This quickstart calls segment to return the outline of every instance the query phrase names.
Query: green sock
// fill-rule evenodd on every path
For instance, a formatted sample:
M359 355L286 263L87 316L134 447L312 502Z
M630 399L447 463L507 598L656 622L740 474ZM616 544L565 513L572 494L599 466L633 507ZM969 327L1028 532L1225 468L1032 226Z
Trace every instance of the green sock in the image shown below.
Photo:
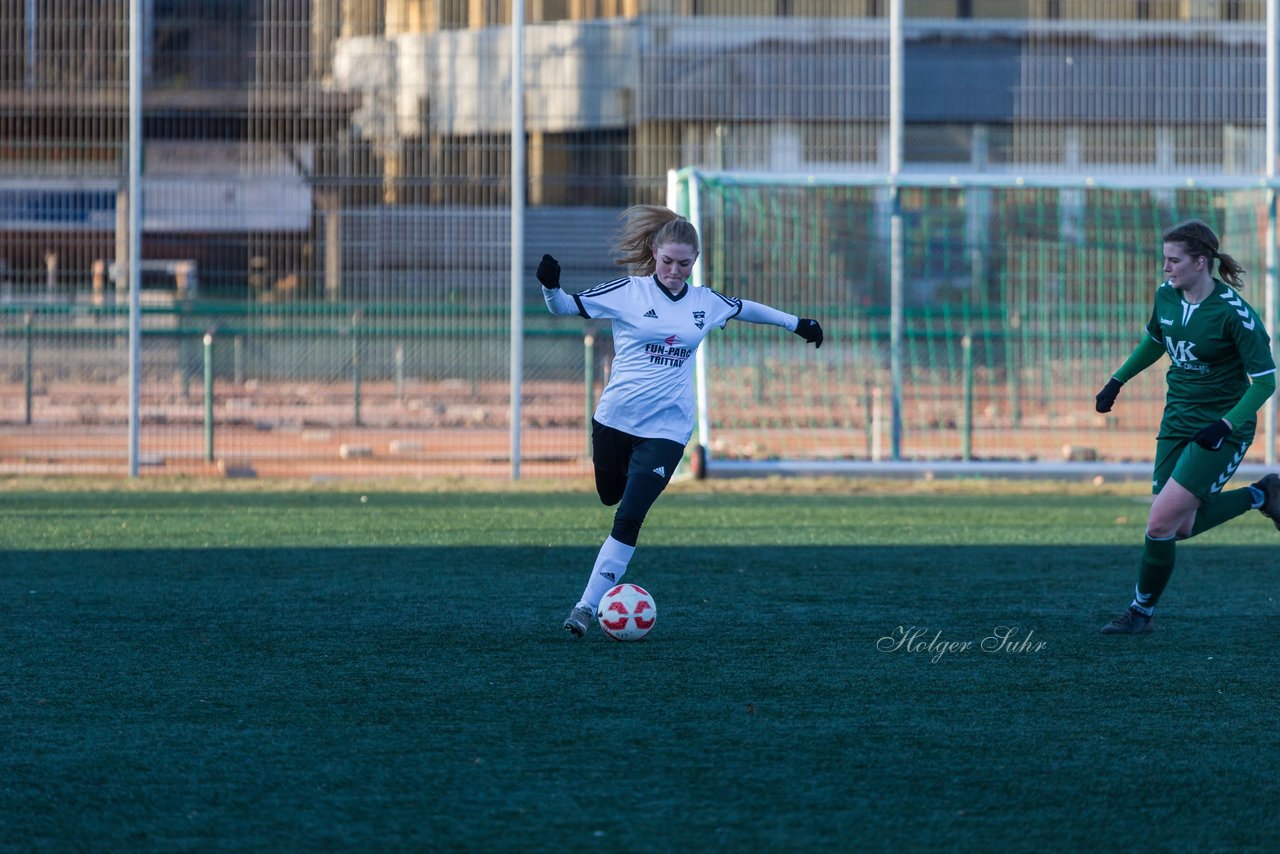
M1153 608L1167 585L1172 574L1175 561L1176 539L1154 539L1147 535L1142 556L1139 578L1135 591L1135 600L1134 604L1147 611Z
M1189 537L1195 536L1247 512L1253 505L1253 498L1250 488L1244 487L1216 495L1204 501L1199 508Z

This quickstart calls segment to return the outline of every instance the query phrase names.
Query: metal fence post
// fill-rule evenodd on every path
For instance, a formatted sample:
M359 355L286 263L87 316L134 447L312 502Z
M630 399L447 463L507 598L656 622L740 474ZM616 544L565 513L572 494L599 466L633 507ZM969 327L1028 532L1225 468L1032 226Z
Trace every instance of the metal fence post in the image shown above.
M357 427L362 426L361 409L362 378L359 329L360 311L352 314L351 323L352 364L353 398L353 424Z
M588 333L583 337L584 353L584 360L585 414L584 421L588 453L591 447L595 376L594 334Z
M965 333L961 340L963 359L963 409L961 454L962 460L968 462L972 457L974 371L971 334Z
M244 382L243 345L243 336L237 334L233 339L233 380L236 387L242 386Z
M207 462L212 462L214 458L214 405L213 398L214 382L213 359L213 336L210 332L203 335L204 403L204 424L205 458Z
M404 399L405 359L405 352L403 343L397 343L394 352L394 365L396 398L398 403L403 403Z
M763 404L764 398L765 381L767 370L766 357L765 359L764 348L757 348L752 385L754 402L758 405Z
M33 342L33 315L30 311L24 315L25 346L25 425L31 425L33 421L33 381L34 365Z

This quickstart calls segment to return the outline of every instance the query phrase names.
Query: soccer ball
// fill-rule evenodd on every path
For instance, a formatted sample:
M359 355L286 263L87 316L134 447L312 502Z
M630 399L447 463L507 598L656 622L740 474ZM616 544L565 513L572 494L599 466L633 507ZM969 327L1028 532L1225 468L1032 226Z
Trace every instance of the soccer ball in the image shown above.
M597 611L597 617L601 627L605 633L617 640L629 641L643 639L656 623L656 605L651 595L644 589L634 584L624 583L609 590L600 601Z

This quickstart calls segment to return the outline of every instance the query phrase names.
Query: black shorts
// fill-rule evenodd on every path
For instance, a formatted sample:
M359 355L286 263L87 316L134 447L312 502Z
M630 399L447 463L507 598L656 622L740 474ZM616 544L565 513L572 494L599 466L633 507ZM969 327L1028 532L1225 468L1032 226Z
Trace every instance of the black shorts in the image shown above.
M665 439L638 437L604 425L592 419L592 453L597 482L601 482L602 477L607 480L622 479L634 474L648 474L660 477L664 484L669 482L684 454L684 444Z

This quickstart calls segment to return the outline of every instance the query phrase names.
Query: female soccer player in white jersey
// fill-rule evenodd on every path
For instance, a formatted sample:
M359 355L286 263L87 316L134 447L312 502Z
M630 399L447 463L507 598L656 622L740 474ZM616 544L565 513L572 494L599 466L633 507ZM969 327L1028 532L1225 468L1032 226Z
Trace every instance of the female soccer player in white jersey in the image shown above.
M733 319L782 327L820 348L824 333L817 320L801 319L756 302L726 297L707 287L690 287L688 282L701 247L694 225L663 206L635 205L622 213L615 261L641 273L607 282L571 296L560 289L560 266L553 256L544 255L536 272L550 313L612 320L615 354L610 379L600 398L592 424L593 464L598 495L605 506L617 505L611 532L603 543L581 597L563 624L573 636L582 637L595 619L595 610L604 594L621 579L635 550L639 531L648 512L673 475L692 433L694 421L693 357L705 334Z
M1233 257L1219 251L1219 239L1206 223L1191 220L1168 229L1163 236L1165 282L1156 290L1154 308L1143 340L1096 397L1096 411L1109 412L1123 384L1167 353L1170 357L1165 408L1157 439L1153 479L1154 500L1149 514L1134 602L1101 631L1105 634L1143 634L1154 630L1153 611L1174 570L1176 541L1197 535L1252 509L1259 509L1280 528L1280 476L1270 474L1248 487L1222 491L1253 441L1258 408L1276 391L1275 371L1268 335L1253 309L1237 293L1244 270ZM1215 259L1222 280L1213 277Z

